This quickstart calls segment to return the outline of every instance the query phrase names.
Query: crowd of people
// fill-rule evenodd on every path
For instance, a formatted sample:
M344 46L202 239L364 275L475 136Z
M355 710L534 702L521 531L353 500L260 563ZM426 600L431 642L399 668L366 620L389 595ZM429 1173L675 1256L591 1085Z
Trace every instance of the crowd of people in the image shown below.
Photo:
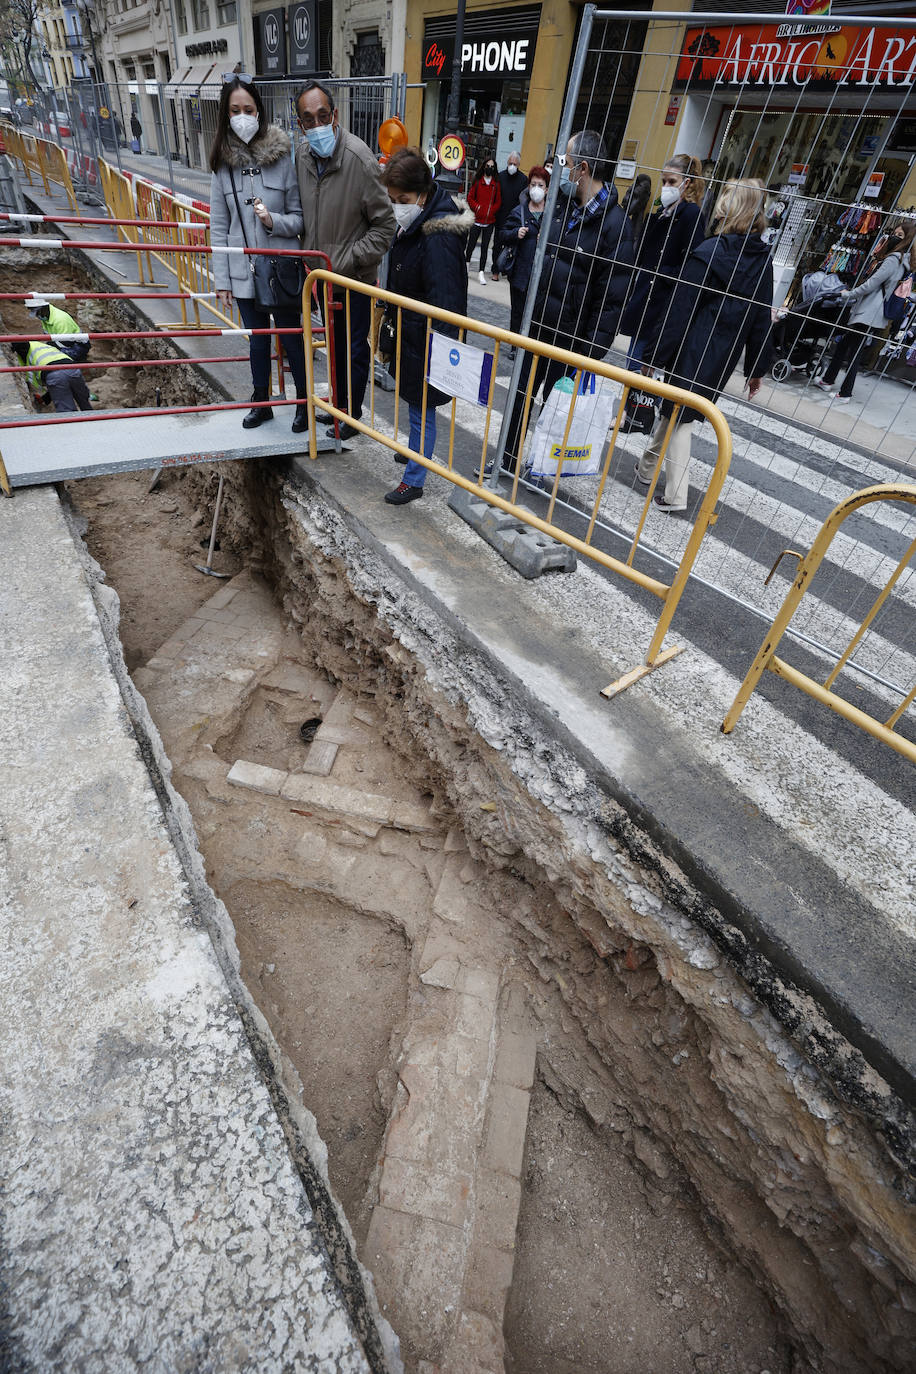
M751 397L769 368L774 276L765 234L766 189L754 178L714 185L696 157L679 153L662 168L655 202L651 178L641 173L619 203L603 138L591 129L575 133L561 155L523 172L517 151L500 171L493 156L485 157L465 199L444 189L417 148L399 149L383 167L365 143L342 129L331 90L319 81L306 81L295 102L301 139L293 162L289 136L269 120L257 88L245 72L224 75L211 157L210 231L212 248L303 249L327 255L335 273L372 285L387 253L389 290L420 303L465 315L471 258L479 243L479 282L507 278L512 332L519 333L539 241L545 249L528 337L602 360L620 332L629 337L627 368L657 375L715 401L742 359ZM224 309L234 304L250 334L251 407L241 423L251 429L270 419L270 328L278 328L297 397L291 429L298 434L308 429L305 356L301 331L301 260L217 252L212 256L214 284ZM849 310L834 354L818 386L830 392L843 368L838 400L848 399L869 331L879 324L888 293L916 266L916 228L900 224L878 245L862 281L844 294ZM79 332L75 320L38 297L31 310L43 327L42 339L17 346L37 401L65 411L90 408L89 392L63 336ZM398 388L409 409L408 451L431 459L436 441L436 409L451 398L427 382L426 316L404 309L396 338ZM358 422L370 373L371 296L349 290L333 336L337 407ZM504 467L514 472L522 454L531 398L542 388L544 399L567 369L559 362L526 351L510 404ZM663 475L653 498L662 512L684 511L688 505L690 438L697 413L683 408L667 444ZM624 416L622 428L651 436L634 474L638 482L654 481L673 409L645 397ZM421 497L427 468L402 454L404 478L384 499L404 505ZM559 194L549 223L544 212L552 177L559 174ZM361 432L352 424L336 423L343 439Z

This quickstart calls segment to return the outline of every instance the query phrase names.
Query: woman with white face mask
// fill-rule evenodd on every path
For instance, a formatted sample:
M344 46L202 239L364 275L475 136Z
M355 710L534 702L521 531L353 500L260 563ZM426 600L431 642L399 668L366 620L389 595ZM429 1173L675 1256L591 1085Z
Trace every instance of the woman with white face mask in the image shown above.
M225 74L211 154L210 230L212 247L233 246L282 250L299 249L303 220L297 180L290 154L290 139L278 126L269 124L259 95L249 76L232 73ZM252 266L256 257L242 254L214 253L211 260L214 283L221 306L228 311L235 300L245 328L261 330L274 327L301 329L301 303L294 295L271 308L258 303ZM273 417L269 404L272 336L264 334L250 338L250 361L254 406L241 422L244 428L254 428ZM291 430L299 434L308 428L304 345L301 333L279 336L302 404L296 406Z
M543 165L531 168L527 180L527 193L509 215L499 236L499 248L514 246L516 251L512 265L506 274L510 288L510 331L519 332L537 242L544 211L549 175ZM514 356L514 350L509 349L509 357Z
M475 216L462 197L453 197L433 179L425 159L416 147L396 150L383 169L380 179L386 188L399 229L389 251L388 288L394 293L462 315L467 312L467 278L464 260L465 241ZM447 394L427 384L425 426L423 431L423 414L427 317L404 309L401 314L399 348L389 367L398 380L400 396L407 402L409 415L409 448L431 458L436 440L436 407L452 400ZM406 465L403 481L384 498L391 505L403 505L422 497L427 469L412 459ZM457 338L457 329L434 320L435 331ZM388 315L396 330L396 315Z
M630 370L638 370L646 338L656 333L667 311L683 267L694 248L704 237L700 211L704 190L699 159L686 154L677 154L662 169L659 206L646 223L639 249L633 287L621 319L621 331L632 336L626 364ZM651 417L638 422L626 416L622 426L626 430L651 431Z

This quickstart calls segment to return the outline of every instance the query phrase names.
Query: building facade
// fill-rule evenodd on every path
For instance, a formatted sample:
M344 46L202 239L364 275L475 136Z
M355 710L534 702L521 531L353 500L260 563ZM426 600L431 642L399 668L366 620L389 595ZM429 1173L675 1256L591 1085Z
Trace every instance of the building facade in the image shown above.
M787 288L802 274L828 261L832 244L842 238L849 207L860 206L868 223L878 227L890 212L916 210L916 26L902 18L889 26L846 23L837 6L834 14L796 25L778 18L763 24L724 13L722 21L697 24L652 23L626 132L624 164L618 165L617 190L623 190L638 170L648 171L656 183L665 160L676 152L687 152L713 164L717 182L736 176L759 178L786 207L776 255L778 284Z

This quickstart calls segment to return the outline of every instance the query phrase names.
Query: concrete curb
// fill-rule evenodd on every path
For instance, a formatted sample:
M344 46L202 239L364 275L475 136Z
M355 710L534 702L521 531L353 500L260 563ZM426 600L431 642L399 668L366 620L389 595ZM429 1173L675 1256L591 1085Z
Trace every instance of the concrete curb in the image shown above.
M114 1370L157 1361L160 1368L230 1369L311 1360L343 1374L400 1369L396 1340L381 1326L323 1176L324 1151L309 1114L296 1102L294 1078L239 979L231 924L207 885L186 808L171 790L156 732L144 727L145 707L129 682L117 638L117 599L72 537L52 490L25 492L3 506L4 709L0 714L0 866L3 870L4 976L10 1000L3 1028L3 1207L1 1363L4 1368ZM125 715L125 704L140 728L135 738Z

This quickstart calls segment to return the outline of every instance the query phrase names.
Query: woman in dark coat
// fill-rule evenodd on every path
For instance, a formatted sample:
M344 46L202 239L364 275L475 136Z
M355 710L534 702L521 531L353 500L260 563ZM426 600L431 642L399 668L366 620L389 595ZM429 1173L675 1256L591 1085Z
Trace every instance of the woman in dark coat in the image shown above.
M657 320L656 335L646 337L642 369L663 368L669 381L715 402L743 354L748 393L752 398L759 389L761 377L769 370L773 272L768 250L760 236L766 226L764 186L756 179L728 181L714 208L714 236L701 243L688 258L665 315ZM655 504L665 512L684 511L687 505L692 424L699 417L697 411L681 411L665 457L665 494L656 489ZM652 480L673 407L666 401L650 442L636 469L637 480L648 485Z
M388 287L392 292L459 314L467 313L467 279L464 256L466 238L475 217L462 198L454 199L434 182L425 159L416 148L403 148L394 153L380 175L387 189L399 228L389 253ZM436 435L436 408L452 398L430 385L426 390L426 427L421 450L423 392L426 369L427 317L404 309L400 320L399 393L408 405L410 425L409 448L432 458ZM399 506L421 497L428 469L414 460L408 460L402 483L384 497L387 503ZM457 337L456 328L434 321L435 331Z
M703 194L699 160L686 154L677 154L662 169L659 209L647 220L639 247L634 285L621 319L621 331L632 336L626 364L630 371L637 367L643 353L645 338L656 334L669 305L683 266L692 251L705 236L702 230L700 210Z
M652 186L651 179L646 173L639 173L621 201L621 207L631 224L635 251L639 251L646 222L646 215L652 200Z
M526 195L508 216L500 234L499 247L515 246L516 254L512 266L506 274L510 289L510 331L519 331L544 209L549 177L543 166L532 167L526 182ZM515 350L508 350L511 357Z

